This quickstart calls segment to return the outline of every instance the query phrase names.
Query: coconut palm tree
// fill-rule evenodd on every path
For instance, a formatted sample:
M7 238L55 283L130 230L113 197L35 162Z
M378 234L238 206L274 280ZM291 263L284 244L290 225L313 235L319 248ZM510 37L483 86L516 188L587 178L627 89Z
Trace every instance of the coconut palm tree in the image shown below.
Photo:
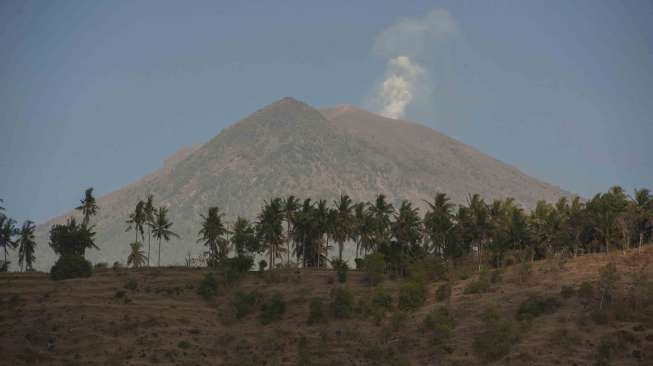
M146 202L143 208L145 219L145 225L147 226L148 236L147 266L150 266L151 242L151 232L154 220L156 209L153 203L153 195L149 194L147 198Z
M17 243L19 250L19 264L22 271L23 267L25 271L31 271L33 263L35 259L35 255L34 255L36 243L34 240L35 236L34 235L35 227L33 221L25 221L18 233L18 238Z
M158 240L158 259L157 266L160 266L161 242L162 239L168 242L171 237L179 238L179 235L170 230L173 224L167 217L168 209L164 207L159 207L155 215L154 223L152 229L152 233L154 237Z
M139 232L144 240L144 226L147 220L147 217L145 211L145 202L139 199L134 210L131 214L130 212L129 219L125 222L129 224L126 231L134 230L135 234L135 241L138 241Z
M250 222L246 218L238 217L237 218L233 226L233 234L231 238L231 242L238 256L252 256L260 251L259 243L256 237L256 233Z
M369 208L374 218L374 247L387 244L390 242L390 222L391 224L390 216L394 213L394 209L393 205L387 202L387 197L383 194L378 194L373 205L372 203Z
M8 249L16 249L16 241L12 238L19 233L15 225L17 223L12 219L8 217L7 218L4 214L0 214L0 247L2 247L4 251L4 257L3 268L8 270L7 253Z
M210 207L208 211L208 216L201 215L203 220L201 230L200 228L198 242L203 242L209 249L209 255L214 266L217 262L226 258L228 253L228 242L222 237L228 232L222 220L223 214L219 212L219 207Z
M334 232L334 239L338 244L339 254L338 258L342 262L342 255L345 241L346 241L352 238L354 229L354 217L352 211L353 210L352 201L349 196L345 194L341 194L340 199L334 202L335 209Z
M282 207L286 224L286 236L287 264L290 264L291 246L292 236L291 232L294 226L295 216L296 212L300 207L300 201L293 195L291 195L282 201Z
M97 214L98 208L95 197L93 195L93 186L85 190L85 197L80 201L81 205L75 208L82 212L83 218L82 225L88 225L91 217Z
M398 210L394 215L394 220L391 224L391 231L393 236L404 254L410 251L414 252L420 244L422 229L421 227L422 223L419 215L419 211L417 208L413 208L411 202L404 200Z
M333 217L329 208L328 208L326 200L319 200L314 213L316 222L317 222L320 234L320 240L314 241L317 264L316 267L319 268L324 262L321 261L324 253L328 253L329 247L328 241L332 233L332 229Z
M443 257L447 251L452 232L455 226L453 213L454 205L447 196L446 193L436 193L432 202L425 201L430 208L424 216L424 226L428 243L430 243L428 250L436 253Z
M270 201L265 203L261 213L258 215L257 222L257 234L268 253L270 261L269 264L269 269L273 269L275 266L275 259L281 256L283 240L283 219L282 200L279 198L275 198Z
M138 241L134 242L130 244L131 251L128 257L127 262L127 266L131 265L135 268L139 268L143 266L146 262L146 260L143 248L143 244Z

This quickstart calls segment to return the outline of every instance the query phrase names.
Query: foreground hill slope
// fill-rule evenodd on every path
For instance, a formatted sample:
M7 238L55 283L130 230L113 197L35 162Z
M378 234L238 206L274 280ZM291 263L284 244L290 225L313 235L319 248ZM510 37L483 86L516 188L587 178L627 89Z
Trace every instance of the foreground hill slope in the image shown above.
M155 196L156 204L168 206L175 231L183 237L164 244L161 262L181 264L190 250L196 255L204 249L195 243L201 214L205 213L208 207L218 205L230 221L238 215L254 218L264 201L276 196L293 195L318 199L336 199L343 191L358 201L371 201L378 193L385 193L395 204L406 198L420 207L438 191L449 193L455 202L462 203L469 194L480 193L487 199L514 197L528 209L538 200L554 201L568 192L537 180L470 147L419 124L389 119L347 105L320 111L291 98L285 98L256 112L226 129L204 145L186 148L168 160L163 168L124 188L97 199L100 210L96 219L97 243L101 250L88 252L91 261L124 261L128 253L128 243L134 240L134 233L125 233L125 221L136 202L151 193ZM64 222L74 212L69 212L38 227L37 269L48 269L55 260L47 244L47 231L52 224Z
M599 269L611 261L615 263L619 276L617 291L620 297L627 296L635 271L649 278L652 273L653 250L647 248L641 253L587 255L565 263L555 260L534 262L531 276L524 280L519 265L508 268L486 294L465 294L464 290L476 277L455 281L448 306L457 324L449 340L439 340L423 327L426 315L447 303L435 301L435 293L441 282L429 283L426 303L416 311L406 313L393 310L378 320L361 312L374 290L363 281L363 273L352 271L346 284L352 291L355 310L351 318L312 325L307 324L311 299L321 298L328 310L332 291L339 286L333 271L276 271L273 275L250 272L238 285L220 289L216 298L206 301L195 292L206 269L168 268L144 270L105 270L97 272L90 278L52 282L42 273L0 273L0 365L143 365L147 364L176 365L297 365L476 365L485 364L474 351L473 341L482 332L481 315L490 304L496 304L500 316L510 321L518 332L507 354L493 364L500 365L595 365L599 359L615 365L650 365L653 361L653 321L643 322L593 318L589 314L600 300L595 296L584 300L578 295L563 297L560 290L567 285L577 290L585 280L596 286ZM278 291L286 303L286 309L280 320L264 325L259 322L259 304L240 320L235 317L233 301L238 291L253 291L264 301ZM532 294L558 299L560 308L528 321L518 322L515 317L520 304ZM392 296L395 306L401 281L387 280L380 285Z

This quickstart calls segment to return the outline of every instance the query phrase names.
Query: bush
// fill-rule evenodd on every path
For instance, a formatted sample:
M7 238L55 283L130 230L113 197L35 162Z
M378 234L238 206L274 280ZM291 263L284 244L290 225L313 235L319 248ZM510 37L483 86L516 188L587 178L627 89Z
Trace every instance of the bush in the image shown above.
M427 282L437 281L447 279L449 275L449 272L445 261L441 258L432 256L421 259L409 264L408 269L408 274L411 279L416 281Z
M436 301L440 302L447 301L450 299L452 292L452 287L450 282L446 282L438 287L435 293L435 297Z
M101 270L108 269L108 263L106 262L99 262L94 264L94 268L97 270Z
M267 266L267 262L264 260L260 260L258 263L259 272L263 272L266 268Z
M576 291L573 286L562 286L561 291L561 295L564 299L568 299L575 295L576 293Z
M391 296L385 292L384 288L379 286L375 290L371 298L371 303L375 312L379 310L382 314L392 309L392 304L393 300Z
M339 283L345 283L347 279L348 265L346 261L335 258L331 260L332 267L336 270L337 276Z
M285 312L286 308L285 302L282 296L279 292L275 292L269 300L264 302L261 307L261 312L259 320L261 324L266 325L274 321L280 320Z
M423 329L428 332L433 332L435 342L440 343L451 337L455 328L456 324L455 320L453 316L445 306L432 311L423 319Z
M517 313L517 320L530 320L545 314L553 314L560 308L561 304L555 297L543 297L537 295L531 296L528 299L521 303Z
M310 303L309 308L309 317L307 321L308 324L311 325L326 322L326 316L322 300L318 298L313 298Z
M9 261L0 260L0 273L3 273L8 272L9 266L11 262Z
M426 286L422 282L416 281L410 281L401 286L399 293L398 304L399 309L406 311L413 311L421 307L425 303L426 299L427 291Z
M218 265L218 269L221 273L224 279L224 281L227 285L231 285L238 282L242 277L246 273L249 271L253 264L253 259L249 257L241 256L239 257L227 258L221 261Z
M134 291L138 289L138 284L136 280L134 279L130 279L125 283L124 288L125 288L129 290Z
M473 349L477 356L485 363L490 363L498 360L508 354L513 344L517 342L518 338L518 331L514 323L507 319L503 319L498 312L496 308L490 306L483 314L481 318L483 323L481 332L475 336L473 343Z
M218 286L218 282L212 272L208 272L201 281L196 292L205 299L209 300L217 295Z
M332 293L332 303L331 305L334 316L337 319L343 319L350 318L352 314L353 310L353 296L351 292L348 288L343 286L335 289Z
M470 282L463 292L465 294L474 294L483 293L487 292L490 288L492 283L492 279L487 269L480 272L478 280Z
M73 278L77 278L90 277L92 274L92 264L82 256L78 255L66 255L59 258L51 269L50 274L50 278L53 280L61 280Z
M594 288L592 284L592 283L585 281L579 286L577 293L578 298L582 305L587 306L593 301L594 297Z
M367 280L370 285L375 285L380 283L383 279L385 271L385 259L383 253L376 252L365 257L364 262L364 268Z
M118 261L115 261L112 266L112 269L115 271L117 271L121 269L122 268L122 264Z
M613 299L617 281L619 280L619 274L616 267L615 263L612 262L599 269L599 280L597 286L601 299L600 308L603 308L603 306L611 303Z
M241 319L245 317L251 313L255 306L259 302L260 296L255 292L250 292L236 291L233 296L231 303L234 309L234 315L236 319Z

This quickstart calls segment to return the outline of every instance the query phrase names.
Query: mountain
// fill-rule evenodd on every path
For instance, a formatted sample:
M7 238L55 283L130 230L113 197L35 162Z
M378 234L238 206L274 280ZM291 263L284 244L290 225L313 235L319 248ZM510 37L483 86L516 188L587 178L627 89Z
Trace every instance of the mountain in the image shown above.
M125 261L128 254L128 243L134 240L134 232L125 232L125 222L136 201L153 193L157 204L169 207L174 230L183 238L162 244L162 264L181 264L189 251L196 255L205 250L196 240L201 216L209 206L216 205L232 219L237 215L254 218L265 200L290 194L300 197L335 199L343 191L358 201L371 201L379 193L385 193L395 204L406 198L423 209L423 200L430 200L437 191L446 192L458 203L463 203L469 194L478 193L488 200L511 196L527 208L533 207L537 200L553 201L570 193L531 177L462 143L417 123L387 118L347 105L319 110L291 98L284 98L254 113L224 130L204 145L185 148L167 160L161 169L119 190L98 198L99 212L94 221L97 231L96 241L101 251L90 250L86 257L95 262ZM68 212L37 227L37 268L47 270L55 258L47 244L47 233L51 224L64 222L73 212Z

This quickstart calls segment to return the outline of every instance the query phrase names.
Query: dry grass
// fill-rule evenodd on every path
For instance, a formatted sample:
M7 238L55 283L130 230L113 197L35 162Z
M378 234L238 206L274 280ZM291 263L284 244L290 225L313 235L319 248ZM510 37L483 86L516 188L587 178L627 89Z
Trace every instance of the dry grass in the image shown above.
M338 320L332 317L325 322L311 326L307 325L311 299L319 298L328 305L331 291L339 285L332 271L303 271L287 281L270 280L251 272L238 286L220 290L218 296L208 301L197 294L197 286L207 271L182 268L167 268L148 270L97 271L91 278L52 282L42 273L11 273L0 276L0 365L143 365L147 364L190 365L204 364L245 365L287 365L304 364L327 365L429 365L434 364L479 365L471 344L482 327L480 316L490 304L497 304L503 318L514 320L519 305L532 294L558 297L563 304L555 313L542 315L527 323L519 324L519 340L498 364L523 365L593 365L602 340L627 335L610 361L615 365L653 365L653 324L612 321L606 324L597 324L586 315L586 311L575 296L565 299L560 296L562 286L576 286L584 281L596 282L599 268L613 260L622 276L620 286L625 288L629 273L644 268L653 259L653 248L648 248L640 254L588 255L571 260L562 267L550 262L534 262L532 275L526 283L518 279L517 268L507 268L501 281L482 294L463 294L463 290L476 276L453 283L448 306L456 320L455 330L444 346L435 346L431 338L424 335L422 324L427 314L443 305L435 300L435 291L442 283L429 284L426 304L413 312L399 314L394 309L380 320L354 312L351 319ZM232 303L234 291L254 292L266 299L278 290L287 302L282 320L265 325L260 325L258 307L239 321L235 318ZM351 271L347 283L357 305L361 299L370 299L376 290L364 283L361 272ZM400 282L386 280L382 285L396 305Z

